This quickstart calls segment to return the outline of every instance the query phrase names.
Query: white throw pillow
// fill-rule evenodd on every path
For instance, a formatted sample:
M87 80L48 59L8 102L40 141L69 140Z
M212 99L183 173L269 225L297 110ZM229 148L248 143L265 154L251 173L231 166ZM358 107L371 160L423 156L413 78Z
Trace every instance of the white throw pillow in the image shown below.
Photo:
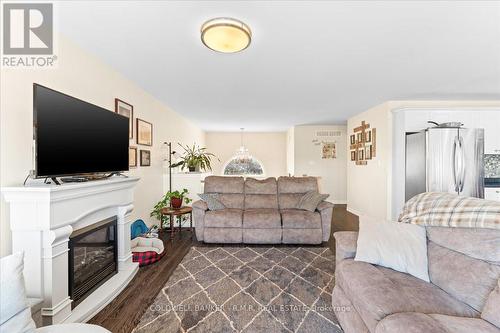
M405 223L383 221L366 216L359 216L359 232L355 260L362 261L394 269L401 272L410 274L429 283L426 231L424 227Z
M31 312L26 297L23 273L23 264L24 254L19 252L0 259L0 333L25 332L33 332L35 325L31 317Z

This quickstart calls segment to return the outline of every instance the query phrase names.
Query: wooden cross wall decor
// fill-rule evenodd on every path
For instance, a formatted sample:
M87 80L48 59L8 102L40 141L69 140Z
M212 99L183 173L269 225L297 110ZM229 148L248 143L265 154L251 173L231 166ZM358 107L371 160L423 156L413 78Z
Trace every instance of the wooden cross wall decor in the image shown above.
M350 135L350 147L351 161L355 162L356 165L367 165L368 160L373 159L376 155L376 129L374 128L370 129L370 124L368 124L364 121L362 121L360 126L353 129L354 134Z

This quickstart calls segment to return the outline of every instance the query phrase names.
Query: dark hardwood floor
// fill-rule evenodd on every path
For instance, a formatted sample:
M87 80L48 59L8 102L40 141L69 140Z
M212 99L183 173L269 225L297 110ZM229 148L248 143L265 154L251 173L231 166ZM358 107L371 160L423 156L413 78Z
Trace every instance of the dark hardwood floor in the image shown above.
M160 261L154 264L140 268L139 271L127 287L110 303L101 311L88 322L90 323L102 326L114 333L130 333L138 323L142 315L153 301L177 266L192 246L221 246L219 245L206 245L197 241L192 239L189 231L184 231L170 240L166 233L162 234L166 253ZM335 205L332 220L332 234L337 231L354 231L358 230L358 217L346 211L346 205ZM334 240L331 236L328 245L334 252Z

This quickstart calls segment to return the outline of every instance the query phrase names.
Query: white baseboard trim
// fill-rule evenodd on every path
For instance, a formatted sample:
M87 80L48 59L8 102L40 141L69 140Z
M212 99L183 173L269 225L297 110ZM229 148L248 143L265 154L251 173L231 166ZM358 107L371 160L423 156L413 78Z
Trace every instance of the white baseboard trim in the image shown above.
M347 204L347 200L333 200L333 204Z

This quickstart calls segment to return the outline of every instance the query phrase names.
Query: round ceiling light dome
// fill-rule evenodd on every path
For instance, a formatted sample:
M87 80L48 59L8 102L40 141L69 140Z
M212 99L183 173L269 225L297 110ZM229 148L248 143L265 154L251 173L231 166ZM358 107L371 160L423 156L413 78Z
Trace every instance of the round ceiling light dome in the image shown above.
M231 18L215 18L204 23L201 28L201 38L204 45L213 50L224 53L233 53L241 51L247 48L250 44L252 35L249 26L238 20Z

